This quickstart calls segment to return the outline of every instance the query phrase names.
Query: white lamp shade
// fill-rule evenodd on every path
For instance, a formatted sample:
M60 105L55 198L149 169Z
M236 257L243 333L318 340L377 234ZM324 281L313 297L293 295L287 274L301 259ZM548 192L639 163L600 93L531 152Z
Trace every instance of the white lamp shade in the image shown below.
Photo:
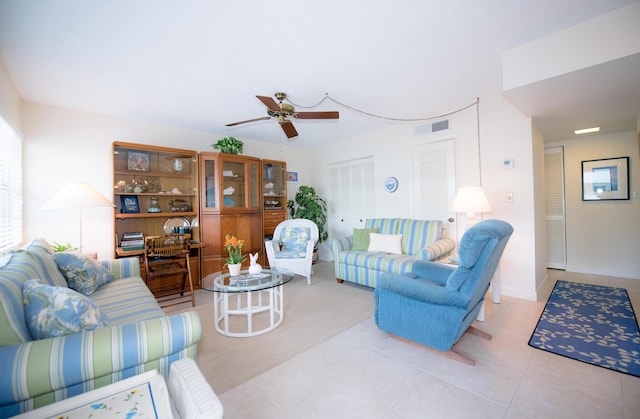
M51 198L42 208L47 210L58 209L63 209L105 207L112 207L113 203L87 183L83 183L71 182Z
M459 189L454 199L452 206L452 211L458 213L483 213L492 211L491 206L483 190L480 186L466 186Z

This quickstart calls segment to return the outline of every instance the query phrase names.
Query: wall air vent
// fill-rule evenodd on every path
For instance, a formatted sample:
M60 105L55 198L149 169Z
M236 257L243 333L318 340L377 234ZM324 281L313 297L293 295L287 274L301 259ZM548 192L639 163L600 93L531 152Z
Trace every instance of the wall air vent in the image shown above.
M448 131L450 126L450 122L449 119L442 120L427 124L424 125L416 126L415 131L415 135L418 136L435 134L436 133Z

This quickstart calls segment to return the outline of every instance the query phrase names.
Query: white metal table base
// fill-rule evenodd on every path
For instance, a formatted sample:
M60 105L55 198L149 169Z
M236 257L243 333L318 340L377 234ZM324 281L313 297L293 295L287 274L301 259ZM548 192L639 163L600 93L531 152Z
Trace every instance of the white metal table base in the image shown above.
M283 302L284 300L284 289L282 284L265 290L251 291L234 293L226 292L215 293L214 298L214 321L216 330L223 335L231 337L249 337L261 335L274 329L282 323L284 316ZM230 316L246 316L246 330L232 330ZM268 317L268 323L265 327L259 328L254 327L254 316L262 313L267 313Z

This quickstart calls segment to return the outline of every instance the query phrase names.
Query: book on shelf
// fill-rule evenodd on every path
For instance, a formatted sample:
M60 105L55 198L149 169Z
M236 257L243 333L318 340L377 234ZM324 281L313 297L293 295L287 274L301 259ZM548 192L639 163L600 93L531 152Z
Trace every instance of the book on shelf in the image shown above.
M123 248L127 248L138 247L143 248L144 246L144 240L122 240L120 243L120 247Z
M130 240L143 240L144 237L142 232L127 232L122 234L122 239L123 241Z

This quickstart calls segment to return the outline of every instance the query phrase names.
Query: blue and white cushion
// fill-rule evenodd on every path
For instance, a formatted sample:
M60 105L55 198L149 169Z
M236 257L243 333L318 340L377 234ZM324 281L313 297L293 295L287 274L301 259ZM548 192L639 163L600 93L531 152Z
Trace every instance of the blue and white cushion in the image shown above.
M96 291L99 287L111 281L112 277L111 272L107 269L98 261L86 255L76 252L58 252L53 255L59 269L64 276L69 287L86 295L90 295Z
M25 315L30 333L34 339L42 339L70 334L111 325L109 321L99 308L87 297L68 288L46 285L36 278L23 282L23 298Z
M284 259L299 258L305 258L306 254L307 244L310 239L310 229L307 227L288 227L283 229L280 240L283 246L281 251L276 254L276 258Z

